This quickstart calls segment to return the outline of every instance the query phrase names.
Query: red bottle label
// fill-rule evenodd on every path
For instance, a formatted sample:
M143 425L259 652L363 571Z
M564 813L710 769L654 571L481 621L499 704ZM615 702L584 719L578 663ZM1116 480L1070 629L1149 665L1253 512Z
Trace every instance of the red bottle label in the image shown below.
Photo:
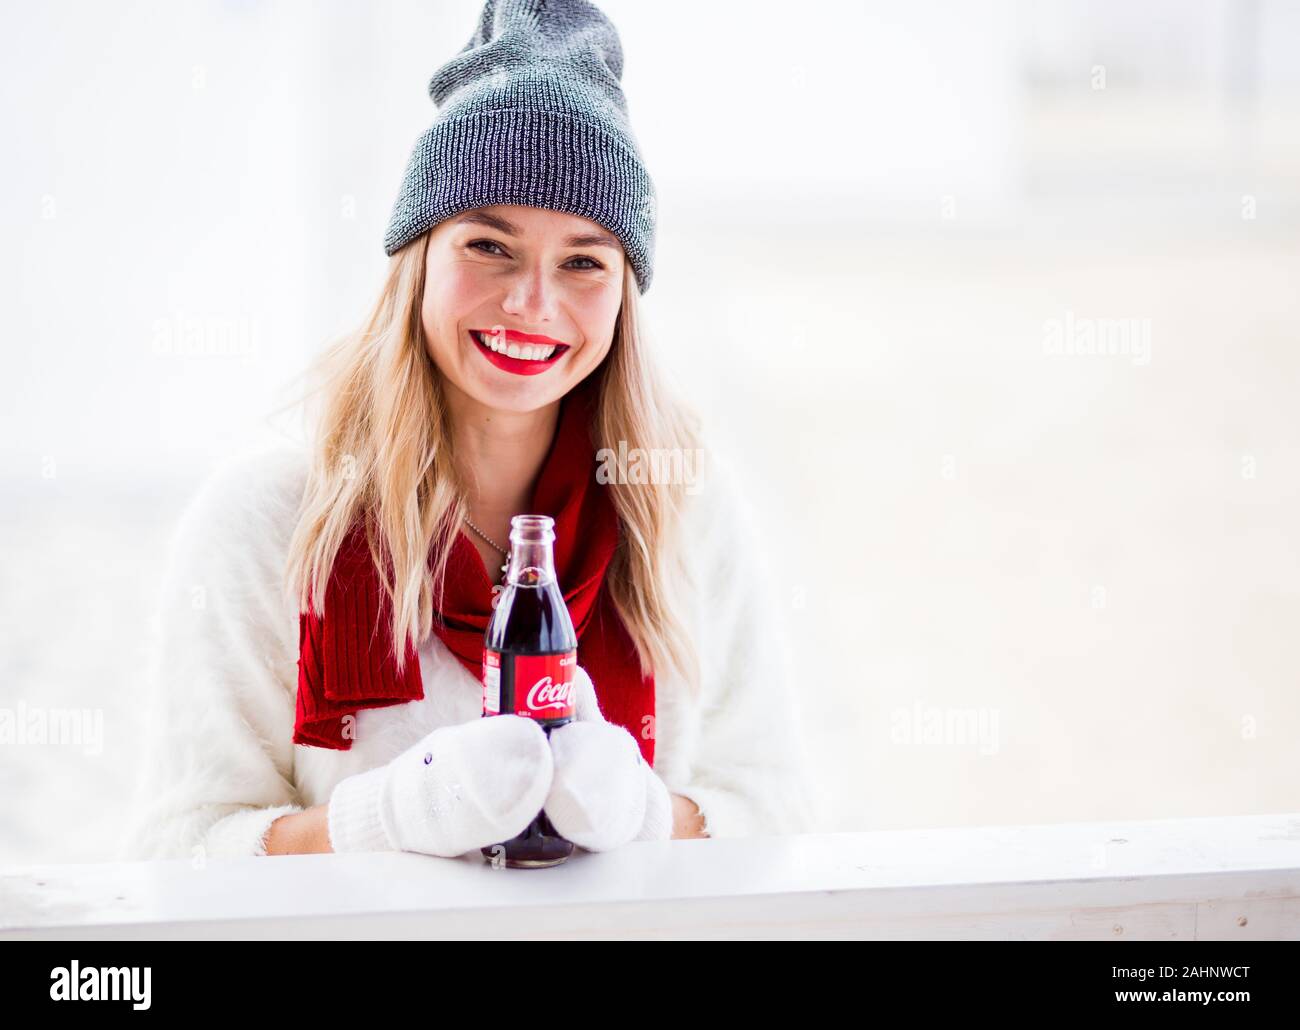
M577 665L576 650L565 653L544 655L508 655L485 648L483 652L483 715L507 713L542 720L572 719L575 713L574 692L574 675Z

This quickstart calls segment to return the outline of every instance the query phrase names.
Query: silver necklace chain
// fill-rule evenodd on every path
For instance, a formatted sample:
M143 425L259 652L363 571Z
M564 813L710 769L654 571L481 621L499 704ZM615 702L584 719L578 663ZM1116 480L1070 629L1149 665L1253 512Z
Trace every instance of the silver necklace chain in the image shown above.
M473 531L491 546L506 557L508 563L501 566L501 570L504 580L504 575L507 571L508 567L509 551L502 548L473 523L467 515L463 518Z

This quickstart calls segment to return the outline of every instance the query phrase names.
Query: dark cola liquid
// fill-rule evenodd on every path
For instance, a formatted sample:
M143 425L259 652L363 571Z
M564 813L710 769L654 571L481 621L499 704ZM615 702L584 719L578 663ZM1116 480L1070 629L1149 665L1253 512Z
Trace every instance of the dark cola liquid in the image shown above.
M548 680L570 682L576 662L577 639L562 594L553 577L542 585L533 585L543 578L527 567L519 573L519 582L505 586L484 637L484 717L496 714L515 714L536 719L549 738L550 730L571 721L572 705L548 710ZM575 845L558 834L544 812L539 812L529 825L514 839L480 849L486 859L514 868L534 868L560 864L572 854ZM548 711L565 713L550 718Z
M577 648L576 637L568 611L557 583L553 579L541 587L523 583L507 585L503 590L485 636L485 646L498 651L532 655L566 652ZM524 580L532 578L525 569Z

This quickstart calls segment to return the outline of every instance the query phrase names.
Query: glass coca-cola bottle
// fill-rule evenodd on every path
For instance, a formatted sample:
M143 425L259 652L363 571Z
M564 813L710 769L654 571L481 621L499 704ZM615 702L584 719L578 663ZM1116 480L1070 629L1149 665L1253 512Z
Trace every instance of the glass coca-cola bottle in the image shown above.
M511 548L505 584L485 633L482 668L483 716L513 714L538 720L549 739L551 729L568 723L574 716L573 680L577 662L577 637L555 574L553 556L554 520L546 515L518 515L511 519ZM512 840L480 848L485 858L513 868L531 868L555 865L568 859L575 846L556 832L543 810Z

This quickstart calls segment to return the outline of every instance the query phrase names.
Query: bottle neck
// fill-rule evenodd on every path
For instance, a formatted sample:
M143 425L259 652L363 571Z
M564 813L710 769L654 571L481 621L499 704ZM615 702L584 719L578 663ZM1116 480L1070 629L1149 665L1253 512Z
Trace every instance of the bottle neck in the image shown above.
M530 587L543 586L555 580L555 574L552 543L548 540L519 540L512 534L512 547L506 573L507 584Z

